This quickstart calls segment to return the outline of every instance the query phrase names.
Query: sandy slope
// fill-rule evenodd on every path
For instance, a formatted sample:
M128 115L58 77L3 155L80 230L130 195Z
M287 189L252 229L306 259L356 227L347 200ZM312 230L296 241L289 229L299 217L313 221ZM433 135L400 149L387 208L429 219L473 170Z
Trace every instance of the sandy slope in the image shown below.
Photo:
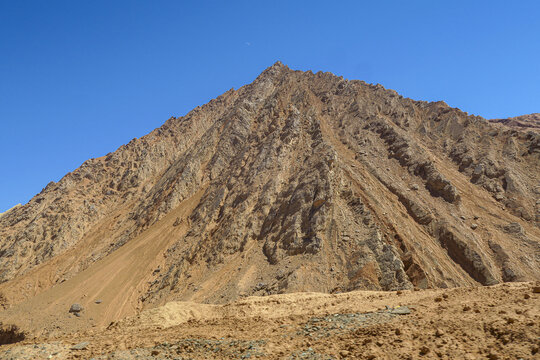
M416 359L420 358L467 359L537 359L540 342L540 294L533 292L533 283L514 283L487 287L391 292L361 291L338 294L299 293L247 298L231 304L214 305L178 302L143 312L138 315L112 324L107 327L49 337L41 337L10 345L0 347L1 359L47 358L64 359L87 358L106 359L164 358L209 359L217 358L320 359ZM390 309L402 306L409 306L410 314L396 315ZM88 342L82 350L71 350L72 345Z
M186 216L198 202L202 191L182 203L179 207L134 240L70 279L26 301L13 306L0 314L0 323L15 323L20 327L35 334L47 334L84 329L89 327L106 325L113 321L135 313L141 309L139 297L150 284L155 271L164 260L164 251L170 242L183 234L187 230ZM81 304L84 308L84 319L70 315L68 311L72 303ZM173 226L177 218L182 220L177 226ZM35 276L40 276L42 271Z

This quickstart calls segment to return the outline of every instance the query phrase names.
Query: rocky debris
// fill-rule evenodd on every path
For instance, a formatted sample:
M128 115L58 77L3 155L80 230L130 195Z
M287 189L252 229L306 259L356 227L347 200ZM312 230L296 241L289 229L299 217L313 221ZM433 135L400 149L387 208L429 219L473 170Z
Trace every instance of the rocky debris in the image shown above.
M2 359L9 360L23 360L46 359L64 359L69 357L69 349L61 342L54 341L49 343L39 344L29 344L17 346L4 351L0 351Z
M411 310L406 306L402 306L395 308L390 310L390 311L392 314L401 315L407 315L411 313Z
M419 352L421 356L426 355L432 350L430 348L424 345L424 346L421 347Z
M301 359L326 360L333 360L336 358L335 357L315 351L312 347L308 347L307 349L299 350L290 354L290 356L286 359L293 360ZM342 355L340 351L340 355L341 357L345 357L347 356L347 352L348 351L344 350Z
M518 234L522 235L524 234L524 230L522 226L518 223L517 222L513 222L504 226L504 231L511 234Z
M97 360L114 358L125 359L162 359L181 358L198 359L212 357L210 358L229 359L240 359L261 358L265 357L264 347L267 341L263 340L243 340L222 338L218 339L192 338L187 338L179 341L171 342L164 342L151 348L135 348L128 350L117 350L104 356L98 356L94 358Z
M4 294L0 292L0 310L4 310L8 308L9 308L9 301L5 296Z
M85 341L72 346L71 349L72 350L85 350L90 344L90 342Z
M386 307L386 309L377 312L363 313L359 313L341 314L343 313L334 314L321 318L315 317L311 318L301 329L297 334L307 336L313 338L318 338L327 337L340 332L349 331L353 331L359 328L370 326L374 324L379 324L389 322L397 315L407 315L412 312L406 305L394 308Z
M267 287L267 284L263 282L259 282L254 289L254 291L258 291L263 289Z
M70 306L69 313L78 314L82 312L83 310L83 309L82 305L78 304L79 303L75 303Z

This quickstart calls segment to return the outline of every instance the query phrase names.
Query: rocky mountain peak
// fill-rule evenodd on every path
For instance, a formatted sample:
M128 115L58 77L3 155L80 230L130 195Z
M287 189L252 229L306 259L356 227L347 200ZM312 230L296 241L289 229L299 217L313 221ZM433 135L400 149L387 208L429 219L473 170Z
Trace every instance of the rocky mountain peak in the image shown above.
M161 127L103 157L87 161L57 183L52 183L30 201L0 217L0 290L11 305L20 306L60 290L67 302L78 291L93 291L108 304L115 304L115 287L138 289L122 300L133 310L175 300L222 302L247 296L303 291L339 292L357 289L388 290L456 286L536 279L540 276L540 140L536 133L517 133L444 104L410 100L382 86L342 78L329 73L293 71L279 61L261 73L253 83L228 92L182 117L172 117ZM78 298L69 301L88 307L88 299Z

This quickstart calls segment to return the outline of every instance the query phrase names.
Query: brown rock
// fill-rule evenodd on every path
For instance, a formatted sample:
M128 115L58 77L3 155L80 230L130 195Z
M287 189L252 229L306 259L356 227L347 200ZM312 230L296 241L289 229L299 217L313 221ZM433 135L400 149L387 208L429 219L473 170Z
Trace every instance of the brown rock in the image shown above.
M423 347L422 345L419 352L421 356L422 354L422 356L428 354L430 352L430 348L424 345Z
M350 354L350 352L346 350L341 350L340 352L340 356L343 358L347 358Z

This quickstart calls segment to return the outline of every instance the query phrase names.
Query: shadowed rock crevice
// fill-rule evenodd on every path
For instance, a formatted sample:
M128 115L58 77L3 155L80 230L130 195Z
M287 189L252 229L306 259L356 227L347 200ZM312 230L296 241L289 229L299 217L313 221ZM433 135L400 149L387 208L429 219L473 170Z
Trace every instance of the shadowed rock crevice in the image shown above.
M483 285L493 285L498 283L480 255L470 244L456 235L455 231L445 224L441 224L438 228L438 238L441 244L447 251L449 256L458 264L474 279Z

